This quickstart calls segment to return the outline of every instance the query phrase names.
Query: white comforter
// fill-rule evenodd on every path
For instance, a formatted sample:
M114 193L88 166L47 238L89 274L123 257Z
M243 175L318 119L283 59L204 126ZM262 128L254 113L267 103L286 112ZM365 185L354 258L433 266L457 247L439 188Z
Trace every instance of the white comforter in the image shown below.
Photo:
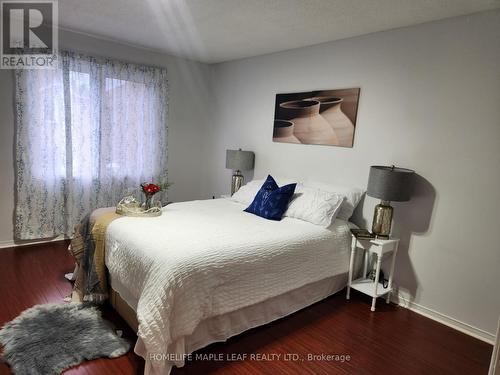
M137 301L136 311L139 324L136 351L146 359L146 373L168 373L169 367L162 361L149 361L149 355L177 352L183 352L183 337L190 335L199 323L205 319L237 310L334 275L347 272L350 240L347 222L338 220L328 229L294 219L286 218L279 222L271 221L243 212L244 206L228 199L217 199L172 204L165 207L162 216L154 218L140 218L126 217L113 221L108 228L106 238L106 262L114 287L121 295Z

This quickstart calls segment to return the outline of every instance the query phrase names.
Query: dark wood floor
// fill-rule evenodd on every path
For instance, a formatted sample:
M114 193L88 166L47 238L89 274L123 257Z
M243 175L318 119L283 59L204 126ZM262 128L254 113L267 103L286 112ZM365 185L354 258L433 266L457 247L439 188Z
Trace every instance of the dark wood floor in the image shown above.
M222 343L214 344L198 352L198 354L230 356L247 353L248 359L241 361L193 361L183 368L172 371L174 375L189 374L413 374L487 374L492 347L487 344L407 310L380 301L377 312L371 314L368 299L355 292L351 300L347 302L343 292L288 317L263 327L257 328ZM70 291L70 284L64 279L63 274L72 270L72 261L66 250L66 242L53 243L12 249L0 249L0 325L17 316L23 310L36 304L60 302ZM142 373L144 361L131 352L120 358L89 361L64 373L66 374L131 374ZM104 315L118 327L124 329L127 337L134 341L134 334L111 308L104 308ZM349 361L322 360L318 358L309 361L307 355L336 354L350 357ZM251 354L272 355L281 355L280 360L260 361L248 358ZM10 374L8 366L0 363L0 374Z

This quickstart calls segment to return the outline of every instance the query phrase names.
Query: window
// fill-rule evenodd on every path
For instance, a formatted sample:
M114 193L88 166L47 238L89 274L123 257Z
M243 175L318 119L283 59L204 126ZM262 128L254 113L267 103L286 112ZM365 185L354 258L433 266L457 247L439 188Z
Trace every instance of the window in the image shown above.
M97 207L114 206L122 197L145 181L165 181L167 176L167 85L165 68L143 66L67 52L62 52L57 70L25 70L16 72L16 105L17 127L16 133L17 171L16 236L23 239L42 238L63 234L70 235L75 225L87 214Z

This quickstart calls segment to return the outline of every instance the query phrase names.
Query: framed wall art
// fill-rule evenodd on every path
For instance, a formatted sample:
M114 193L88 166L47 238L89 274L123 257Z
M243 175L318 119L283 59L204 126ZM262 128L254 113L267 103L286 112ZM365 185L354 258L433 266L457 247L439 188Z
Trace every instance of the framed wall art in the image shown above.
M355 133L357 112L360 88L321 90L315 91L279 94L276 95L273 140L275 142L327 145L345 147L352 147Z

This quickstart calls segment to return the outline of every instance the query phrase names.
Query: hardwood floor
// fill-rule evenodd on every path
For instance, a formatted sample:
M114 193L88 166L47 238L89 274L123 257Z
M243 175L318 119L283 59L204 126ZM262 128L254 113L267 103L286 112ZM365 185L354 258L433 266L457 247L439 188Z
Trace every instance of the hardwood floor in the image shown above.
M214 344L197 352L201 359L192 361L182 368L172 370L173 375L192 374L405 374L487 374L492 346L402 308L379 301L377 312L371 313L368 299L354 292L351 301L346 302L344 291L334 296L281 320L234 337L224 343ZM72 260L66 250L67 245L64 241L47 244L0 250L0 325L17 316L23 310L36 304L60 302L71 290L70 283L65 280L63 274L72 270ZM144 361L131 352L120 358L89 361L64 373L66 374L142 374ZM111 308L104 307L104 316L125 331L125 336L134 341L135 335ZM309 361L307 355L335 354L349 356L350 360L339 361L318 358ZM7 364L0 364L0 374L10 374ZM205 361L210 356L223 356L223 361ZM241 360L235 356L247 354L247 359ZM249 356L267 355L261 360ZM271 360L273 356L281 355L279 360ZM227 360L230 355L235 355L234 361Z

